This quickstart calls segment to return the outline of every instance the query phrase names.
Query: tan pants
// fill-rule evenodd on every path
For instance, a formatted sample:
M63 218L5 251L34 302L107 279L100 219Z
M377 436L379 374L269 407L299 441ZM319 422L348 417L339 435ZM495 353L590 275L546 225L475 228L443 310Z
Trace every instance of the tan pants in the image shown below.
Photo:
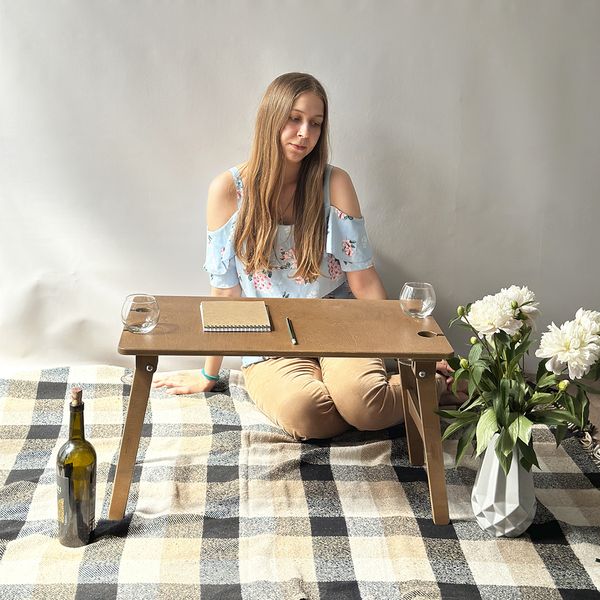
M258 408L277 425L298 440L333 437L353 427L359 430L379 430L403 422L403 411L399 379L389 380L382 360L365 358L273 358L262 362L249 365L243 369L247 390Z

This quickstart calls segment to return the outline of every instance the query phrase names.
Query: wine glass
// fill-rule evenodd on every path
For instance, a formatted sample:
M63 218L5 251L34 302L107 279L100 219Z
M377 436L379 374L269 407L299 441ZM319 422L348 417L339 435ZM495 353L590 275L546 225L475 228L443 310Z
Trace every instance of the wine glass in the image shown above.
M122 323L127 331L134 333L146 334L152 331L157 325L160 313L159 305L155 297L147 294L130 294L126 298L123 304L121 314Z
M121 314L121 318L125 329L133 333L148 333L154 329L158 322L160 311L156 297L146 294L132 294L127 296L123 304ZM128 370L121 378L122 383L131 386L133 381L133 370Z
M430 283L422 282L406 282L402 288L399 299L402 309L407 315L417 318L424 318L430 315L434 310L436 303L436 297L434 288Z

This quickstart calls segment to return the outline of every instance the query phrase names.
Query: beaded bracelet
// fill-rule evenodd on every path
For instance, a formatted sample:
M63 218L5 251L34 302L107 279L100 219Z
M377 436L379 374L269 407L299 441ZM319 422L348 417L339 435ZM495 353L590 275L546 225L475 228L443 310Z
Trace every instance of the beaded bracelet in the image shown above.
M204 368L202 368L201 372L203 376L207 379L211 381L217 381L219 380L219 376L218 375L216 376L210 375L206 373Z

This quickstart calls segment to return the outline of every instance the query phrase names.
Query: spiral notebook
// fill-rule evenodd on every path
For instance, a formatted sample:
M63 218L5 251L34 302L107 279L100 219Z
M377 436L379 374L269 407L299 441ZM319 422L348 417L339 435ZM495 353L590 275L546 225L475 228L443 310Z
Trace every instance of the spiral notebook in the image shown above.
M268 332L272 330L271 324L267 307L264 301L207 301L201 303L200 308L204 332Z

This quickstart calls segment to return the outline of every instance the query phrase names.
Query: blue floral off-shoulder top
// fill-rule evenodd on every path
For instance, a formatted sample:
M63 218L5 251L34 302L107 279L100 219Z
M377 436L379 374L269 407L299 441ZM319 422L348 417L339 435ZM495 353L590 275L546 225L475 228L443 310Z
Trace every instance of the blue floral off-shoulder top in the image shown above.
M294 246L294 225L278 225L276 241L271 257L270 268L252 273L247 273L242 262L235 254L233 241L239 210L244 194L242 179L236 166L230 169L236 187L238 209L225 224L215 231L207 230L207 245L204 269L209 273L211 286L218 288L230 288L239 283L244 296L260 298L348 298L352 297L346 281L346 272L363 270L373 266L372 251L365 227L364 218L353 217L330 205L329 184L332 166L327 164L324 181L324 203L327 228L325 250L321 264L321 274L313 283L293 276L297 268ZM263 360L263 357L243 357L243 365Z

